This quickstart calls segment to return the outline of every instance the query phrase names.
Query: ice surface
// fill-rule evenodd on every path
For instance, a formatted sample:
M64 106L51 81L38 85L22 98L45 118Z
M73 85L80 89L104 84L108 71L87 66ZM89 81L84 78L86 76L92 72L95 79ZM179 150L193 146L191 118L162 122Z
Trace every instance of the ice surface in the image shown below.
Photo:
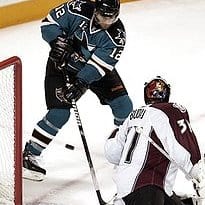
M205 142L204 134L205 130L204 122L205 114L204 77L203 73L205 65L204 57L205 53L205 0L144 0L122 4L120 17L124 22L127 32L127 42L125 50L117 66L119 72L127 88L135 106L143 104L143 86L145 81L157 75L164 77L172 86L171 100L182 104L188 108L192 122L192 126L199 141L202 153L204 152ZM79 131L75 119L73 112L70 121L63 128L47 150L43 153L44 163L48 173L44 182L38 182L24 181L24 204L29 205L97 205L98 202L91 178ZM45 67L48 55L49 47L41 38L40 27L40 21L35 21L30 23L14 26L0 30L1 47L0 56L0 61L17 54L22 59L23 67L23 123L24 143L29 137L35 125L46 113L46 108L44 100L44 83ZM101 193L105 201L110 199L116 192L115 186L112 180L113 166L108 163L104 157L103 152L104 143L114 126L111 112L107 106L101 106L95 95L88 91L78 105L87 141L89 147L100 188ZM183 174L179 172L174 190L183 193L193 193L192 184L185 180ZM72 151L63 147L68 142L77 148Z

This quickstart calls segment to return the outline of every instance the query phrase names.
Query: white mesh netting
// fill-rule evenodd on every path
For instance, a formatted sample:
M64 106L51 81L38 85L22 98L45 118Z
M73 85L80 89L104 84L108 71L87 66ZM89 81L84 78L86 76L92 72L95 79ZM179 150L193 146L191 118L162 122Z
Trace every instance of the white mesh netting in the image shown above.
M6 68L7 69L0 70L0 204L14 204L14 160L15 162L14 155L14 100L14 74L13 65Z

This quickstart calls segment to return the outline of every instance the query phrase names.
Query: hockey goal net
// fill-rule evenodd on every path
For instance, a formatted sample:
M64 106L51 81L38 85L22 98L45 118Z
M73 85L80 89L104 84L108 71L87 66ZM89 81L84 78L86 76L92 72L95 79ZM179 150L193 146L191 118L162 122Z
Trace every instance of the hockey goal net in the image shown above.
M22 205L22 69L21 62L20 58L15 56L1 62L0 63L0 204L8 205L9 204L18 205Z

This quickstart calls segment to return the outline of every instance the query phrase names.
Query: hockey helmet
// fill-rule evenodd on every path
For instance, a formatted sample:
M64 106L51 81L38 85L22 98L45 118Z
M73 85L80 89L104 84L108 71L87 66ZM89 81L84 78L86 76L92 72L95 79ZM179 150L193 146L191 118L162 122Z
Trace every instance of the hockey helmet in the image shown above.
M148 82L145 83L144 90L144 96L145 104L150 104L164 102L169 102L170 92L170 85L166 82L167 81L159 76L157 76L157 77Z
M120 1L118 0L96 0L96 11L100 13L103 16L107 17L111 17L115 16L115 17L119 15L120 5Z
M95 11L95 21L103 27L102 25L110 25L116 22L117 18L119 14L120 8L120 0L96 0ZM105 26L105 29L107 29L107 26Z

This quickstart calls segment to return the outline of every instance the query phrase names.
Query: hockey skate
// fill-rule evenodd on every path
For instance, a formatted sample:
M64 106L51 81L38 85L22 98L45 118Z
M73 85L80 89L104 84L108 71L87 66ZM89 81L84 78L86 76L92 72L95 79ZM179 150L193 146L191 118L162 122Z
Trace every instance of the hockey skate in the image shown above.
M35 181L41 181L45 178L46 172L46 170L41 167L40 166L35 156L29 151L25 150L23 153L23 178Z

